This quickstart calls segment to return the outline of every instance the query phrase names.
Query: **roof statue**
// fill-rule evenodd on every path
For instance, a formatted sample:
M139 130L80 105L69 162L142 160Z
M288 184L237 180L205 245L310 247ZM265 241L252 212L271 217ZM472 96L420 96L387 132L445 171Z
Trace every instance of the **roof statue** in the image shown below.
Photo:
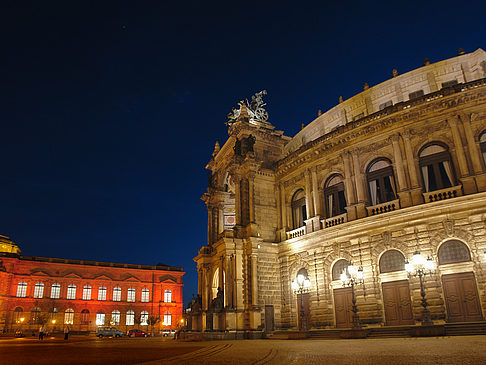
M247 99L239 101L238 104L239 108L232 107L232 111L228 115L228 120L226 123L226 125L230 126L238 121L241 114L242 108L246 107L249 118L249 122L253 124L257 124L264 123L270 125L268 121L268 114L264 107L266 104L263 100L263 95L267 95L267 91L263 90L253 95L250 103Z

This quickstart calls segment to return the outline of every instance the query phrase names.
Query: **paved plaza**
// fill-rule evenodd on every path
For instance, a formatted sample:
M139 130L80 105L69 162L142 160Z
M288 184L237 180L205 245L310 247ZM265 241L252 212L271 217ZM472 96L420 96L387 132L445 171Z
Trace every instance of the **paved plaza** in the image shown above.
M188 342L148 338L98 339L90 337L74 337L67 342L59 338L49 338L43 342L30 338L0 340L0 364L41 364L105 364L143 364L147 365L166 364L250 364L254 365L267 364L443 364L486 364L486 336L466 336L462 337L368 339L360 340L253 340Z

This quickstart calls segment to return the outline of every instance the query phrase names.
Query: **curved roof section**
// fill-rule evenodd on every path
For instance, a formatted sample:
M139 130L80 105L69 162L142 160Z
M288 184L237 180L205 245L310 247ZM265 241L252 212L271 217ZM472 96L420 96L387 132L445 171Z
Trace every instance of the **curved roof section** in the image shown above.
M305 144L318 138L338 127L376 112L398 103L431 93L456 83L463 83L486 78L486 52L480 48L473 52L457 56L449 59L430 64L394 77L368 89L346 100L319 116L293 137L284 148L287 154L295 151Z

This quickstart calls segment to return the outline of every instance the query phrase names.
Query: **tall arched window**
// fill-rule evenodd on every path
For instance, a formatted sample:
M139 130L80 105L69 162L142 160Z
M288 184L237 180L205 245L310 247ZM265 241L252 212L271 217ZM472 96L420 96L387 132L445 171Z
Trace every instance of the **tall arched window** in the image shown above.
M469 248L462 242L458 240L453 239L445 242L440 246L438 253L438 257L439 265L453 263L464 262L471 261L471 257Z
M148 321L149 313L146 311L142 311L140 317L140 321L141 323L139 324L144 325L148 325Z
M76 299L76 285L72 284L70 284L69 286L68 284L66 299Z
M84 309L81 311L80 322L83 325L88 325L89 323L89 317L90 313L88 309Z
M145 288L142 289L141 302L149 302L150 298L150 293L149 289Z
M172 294L171 290L167 289L166 289L164 293L164 302L171 302L172 300Z
M17 292L16 296L19 297L26 297L27 285L27 283L25 282L19 282L17 286Z
M113 301L121 301L121 288L117 286L118 287L113 288Z
M24 318L23 315L23 309L20 307L16 307L14 311L14 319L15 323L22 323Z
M116 310L113 310L111 316L111 325L119 325L120 323L120 311Z
M96 325L101 326L103 326L105 323L105 313L101 311L98 311L96 315Z
M385 273L398 271L405 270L405 257L401 252L397 250L391 249L382 254L379 263L380 273Z
M483 161L486 167L486 131L484 131L480 136L479 142L480 140L480 147L483 159Z
M340 259L333 265L332 272L332 280L340 280L341 273L344 271L348 272L347 271L350 264L350 262L348 260L344 259Z
M429 144L422 148L419 154L419 163L421 170L425 192L428 192L448 188L455 185L455 179L450 156L446 146L438 143L432 143L434 144Z
M304 226L306 218L307 220L306 202L304 190L300 189L293 195L291 203L293 226L294 229Z
M127 301L130 302L135 302L136 289L134 288L129 288L127 292Z
M392 165L388 160L381 159L374 162L368 167L367 174L367 178L371 203L372 206L390 201L395 200L397 195L395 182Z
M325 204L326 208L327 218L328 218L343 214L345 213L346 201L344 191L344 187L343 178L339 175L333 175L326 183L324 191Z
M66 324L71 324L71 326L74 322L74 310L71 308L70 308L65 311L64 322Z
M52 299L56 299L60 298L60 291L61 287L59 283L53 283L51 287L51 293L50 298Z
M82 299L85 300L91 300L91 289L92 289L90 285L85 285L83 288L83 295Z
M133 310L128 310L126 316L126 325L134 325L135 313Z
M167 326L170 326L172 322L172 316L170 312L168 311L167 310L164 314L164 320L163 324Z
M34 324L39 324L40 316L41 311L40 308L36 307L32 309L31 314L31 323Z
M102 286L98 288L98 300L101 301L105 301L106 299L106 295L107 291L106 287Z
M44 284L40 282L39 282L35 284L34 289L34 298L43 298L44 286Z

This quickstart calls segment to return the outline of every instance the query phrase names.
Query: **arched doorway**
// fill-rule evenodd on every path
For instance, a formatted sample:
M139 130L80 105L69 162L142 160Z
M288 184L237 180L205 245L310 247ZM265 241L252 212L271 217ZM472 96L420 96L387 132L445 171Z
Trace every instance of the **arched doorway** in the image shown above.
M340 287L333 290L335 314L336 328L351 328L353 324L352 299L352 290L350 287L344 288ZM337 284L333 286L343 286L340 279L342 271L347 271L351 263L345 259L340 259L333 264L331 273L332 281Z
M392 249L383 253L379 262L380 275L382 282L383 305L385 314L385 322L387 326L405 325L414 324L413 314L410 295L409 284L405 270L405 257L400 251ZM394 281L389 279L394 277Z
M310 283L307 270L305 268L301 268L297 273L295 278L292 283L292 287L297 298L297 309L298 327L300 331L306 331L310 329L311 322L310 313L310 292L309 294Z
M482 320L483 316L480 304L475 276L472 271L467 271L442 275L442 282L447 313L447 322L469 322ZM440 246L438 253L438 258L441 271L444 271L455 266L454 271L461 270L461 266L465 268L465 264L471 261L471 257L469 249L464 243L458 240L453 239L445 242Z

